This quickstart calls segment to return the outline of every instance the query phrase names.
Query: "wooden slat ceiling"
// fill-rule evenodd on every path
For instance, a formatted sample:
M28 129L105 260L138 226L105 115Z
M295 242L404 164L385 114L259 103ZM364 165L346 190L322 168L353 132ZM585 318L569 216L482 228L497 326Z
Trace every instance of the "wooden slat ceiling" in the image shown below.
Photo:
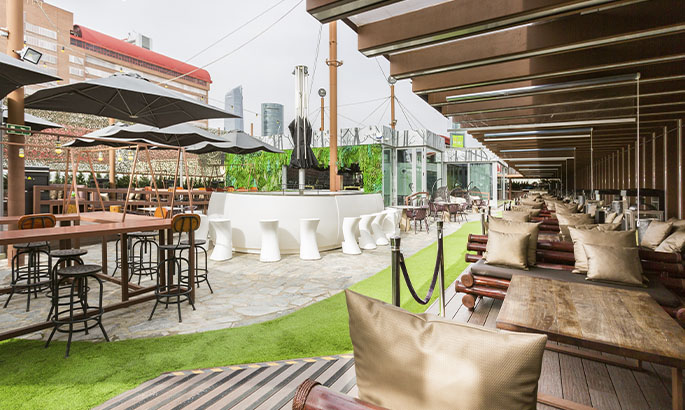
M399 79L411 79L413 91L437 110L459 123L490 149L526 176L549 175L563 176L566 160L554 159L575 157L577 167L588 166L590 159L590 132L580 131L523 135L519 132L591 128L594 161L625 148L634 149L637 132L637 96L639 88L639 136L648 137L675 127L675 120L685 117L685 3L681 0L458 0L449 1L307 0L307 10L322 22L342 19L358 33L358 49L369 57L382 55L390 61L391 75ZM483 95L478 93L510 90L509 95ZM488 136L507 132L520 133L510 137ZM563 124L555 127L539 126L548 123Z

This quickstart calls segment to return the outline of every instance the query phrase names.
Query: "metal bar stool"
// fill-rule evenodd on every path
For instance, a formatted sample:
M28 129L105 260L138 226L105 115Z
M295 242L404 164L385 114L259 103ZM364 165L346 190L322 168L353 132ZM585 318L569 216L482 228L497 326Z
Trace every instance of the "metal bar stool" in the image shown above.
M199 288L200 283L206 283L211 293L214 293L208 278L208 263L207 242L209 227L209 221L206 215L197 214L200 218L200 224L194 235L195 255L195 274L196 284ZM200 260L199 256L201 251L203 255L204 264L200 264ZM185 245L189 245L189 240L181 240L181 244ZM187 282L183 278L185 286Z
M84 263L81 257L87 254L87 250L83 249L60 249L58 250L51 250L50 253L51 258L56 258L57 260L54 264L51 273L52 285L53 285L50 291L48 291L47 296L52 299L55 291L55 286L57 283L57 271L60 266L84 265ZM49 321L56 306L52 305L49 313L47 319ZM60 302L58 299L57 305L64 305L69 302ZM62 299L68 298L68 295L62 295ZM67 283L67 284L62 285L67 287L71 285Z
M158 264L156 258L159 246L157 242L157 233L153 231L147 232L133 232L128 235L132 242L129 248L130 261L129 282L132 280L133 276L138 276L138 285L140 283L142 276L148 276L153 280L156 273Z
M57 270L57 282L54 287L52 300L54 313L51 318L53 329L44 347L47 348L56 332L68 333L68 338L65 357L69 356L71 341L74 332L83 332L87 335L89 330L97 326L102 330L105 340L109 342L108 336L102 324L102 316L104 312L103 303L103 282L96 274L101 271L101 266L90 264L86 265L72 265ZM95 279L99 285L98 305L91 305L88 300L88 279ZM81 329L74 329L74 325L83 324ZM59 302L67 297L68 302ZM67 325L69 329L61 329ZM67 292L62 296L61 291ZM80 309L81 313L77 314Z
M157 282L155 290L156 301L149 318L151 320L159 303L163 303L167 309L169 304L177 304L178 308L179 322L182 322L181 309L180 304L188 300L194 311L196 310L193 302L191 298L191 287L188 278L190 263L189 259L182 256L182 251L190 251L190 243L183 244L181 234L194 232L200 226L200 217L196 214L178 214L173 217L171 227L172 233L179 233L177 244L163 244L159 246L160 255L165 255L164 257L160 256L161 261L158 266ZM163 266L165 269L165 280L161 281L161 272Z
M50 253L50 247L48 242L19 243L14 245L16 252L12 259L11 268L11 290L9 296L4 305L4 309L7 307L14 293L27 294L26 312L30 310L31 293L37 298L38 293L50 288L52 283L51 272L52 267ZM50 214L36 214L22 216L17 223L18 229L22 230L26 229L51 228L56 225L56 220L54 215ZM28 259L27 264L23 266L20 266L21 257L25 255ZM43 255L47 258L47 264L42 258Z

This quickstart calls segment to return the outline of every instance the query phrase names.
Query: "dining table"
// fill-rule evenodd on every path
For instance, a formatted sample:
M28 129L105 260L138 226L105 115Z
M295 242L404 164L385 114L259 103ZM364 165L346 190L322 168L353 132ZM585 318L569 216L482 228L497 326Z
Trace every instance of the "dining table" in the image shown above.
M69 221L74 224L67 226L57 226L49 228L39 228L24 230L12 230L0 231L0 245L7 246L23 242L59 241L60 247L70 246L81 238L96 237L102 238L102 264L105 269L107 262L107 238L118 235L122 244L128 243L128 233L143 231L159 231L159 243L173 244L172 219L141 215L127 214L124 220L122 213L101 211L62 215L55 215L57 221ZM98 275L101 279L118 284L121 291L121 301L104 307L105 312L125 308L154 299L154 292L156 285L145 287L129 282L129 259L127 246L121 246L121 279L110 276L104 271ZM51 322L47 321L27 325L0 333L0 341L35 332L52 326ZM195 300L195 252L189 252L189 273L190 299ZM0 222L6 224L15 224L20 217L3 217ZM162 264L158 273L160 283L166 283L166 273ZM0 287L0 294L9 293L10 287ZM194 245L194 236L191 230L189 238L191 249Z

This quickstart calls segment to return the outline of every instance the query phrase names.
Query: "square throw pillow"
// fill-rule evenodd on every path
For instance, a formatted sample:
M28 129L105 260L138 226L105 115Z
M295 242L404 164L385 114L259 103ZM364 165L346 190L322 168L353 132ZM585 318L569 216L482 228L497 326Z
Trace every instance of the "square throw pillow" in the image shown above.
M530 214L526 211L503 211L502 215L502 219L507 220L521 222L528 222L530 219Z
M661 252L678 253L682 253L685 249L685 230L676 230L671 234L663 241L659 245L654 251Z
M672 223L672 228L674 231L677 230L685 230L685 219L680 219L673 217L666 221Z
M530 206L535 209L541 209L543 204L543 202L538 201L524 198L520 201L522 205Z
M562 236L562 239L566 241L571 241L568 229L569 226L573 226L582 225L592 224L594 221L590 215L581 213L567 214L557 213L556 216L559 224L559 228Z
M634 230L628 231L609 231L583 230L570 227L569 230L574 247L575 268L573 272L578 273L587 273L588 269L588 265L587 256L584 249L584 245L588 244L593 245L601 245L617 247L636 247L636 234Z
M497 218L491 218L489 228L495 231L503 233L521 233L530 235L527 248L527 266L534 266L536 263L536 254L540 223L518 222L505 220Z
M514 205L511 207L511 211L520 212L526 212L528 213L530 217L536 217L540 215L541 209L533 208L532 206L526 205Z
M652 221L647 227L647 228L641 239L640 246L648 248L653 250L657 248L662 241L667 238L672 228L672 223L668 222Z
M616 212L611 212L606 214L604 223L612 223L615 218L616 218L617 214Z
M584 244L583 247L587 256L588 262L587 280L602 281L634 286L643 286L643 272L639 254L639 248L635 247L618 247Z
M431 314L415 314L377 300L346 290L350 335L354 350L355 369L360 399L393 410L441 409L462 410L521 409L532 410L536 408L537 388L547 336L541 334L509 332L454 322Z
M527 257L530 234L526 233L505 233L496 231L491 227L488 232L488 241L486 247L486 252L484 256L486 263L496 265L507 266L527 270L528 266Z

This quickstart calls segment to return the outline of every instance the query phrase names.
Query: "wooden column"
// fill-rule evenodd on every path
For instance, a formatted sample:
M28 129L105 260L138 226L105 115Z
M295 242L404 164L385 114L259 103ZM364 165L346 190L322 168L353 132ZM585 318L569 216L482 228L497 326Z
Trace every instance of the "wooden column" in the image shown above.
M8 195L7 212L9 216L24 215L25 211L24 193L25 189L25 159L19 157L20 145L8 144L7 149L8 179ZM22 50L24 42L24 26L23 22L24 0L8 0L6 4L7 28L9 32L6 51L9 56L19 59L19 55L14 52ZM24 125L24 87L11 92L7 97L8 113L8 123L20 125ZM8 134L8 141L20 144L25 143L25 136Z
M329 176L330 192L339 191L337 169L337 153L338 143L337 139L338 135L337 114L337 69L343 63L337 60L337 23L334 21L329 24L329 59L327 63L329 67L329 86L330 92L329 96L330 116L330 133L329 146L330 150L329 165L330 166Z

